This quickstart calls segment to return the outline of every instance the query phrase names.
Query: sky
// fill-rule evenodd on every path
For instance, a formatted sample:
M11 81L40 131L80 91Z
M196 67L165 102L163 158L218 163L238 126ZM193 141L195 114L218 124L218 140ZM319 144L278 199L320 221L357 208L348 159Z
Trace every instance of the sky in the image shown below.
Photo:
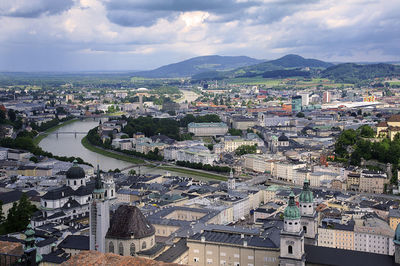
M145 70L180 61L197 56L217 54L230 56L243 55L261 59L275 59L287 54L297 54L307 58L314 58L332 62L349 62L400 61L400 0L0 0L0 71L96 71Z

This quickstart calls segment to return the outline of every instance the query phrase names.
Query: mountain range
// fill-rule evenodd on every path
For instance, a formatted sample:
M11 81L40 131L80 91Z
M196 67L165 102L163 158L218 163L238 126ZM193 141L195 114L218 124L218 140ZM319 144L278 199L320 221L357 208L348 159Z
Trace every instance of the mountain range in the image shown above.
M361 64L349 63L335 64L315 59L307 59L298 55L290 54L274 60L261 60L243 56L220 56L216 55L195 57L187 60L176 63L163 66L153 70L137 72L132 75L136 77L155 78L170 78L189 77L193 80L210 80L219 79L252 77L275 78L300 77L308 78L315 77L323 77L342 82L353 82L358 80L400 75L400 66L382 63L376 64Z

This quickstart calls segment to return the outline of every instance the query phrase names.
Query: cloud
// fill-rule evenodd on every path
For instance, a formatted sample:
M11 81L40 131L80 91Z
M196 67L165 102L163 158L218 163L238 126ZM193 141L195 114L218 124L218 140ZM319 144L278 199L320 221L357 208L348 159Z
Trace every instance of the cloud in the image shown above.
M400 60L400 6L397 0L309 0L305 1L291 0L94 0L14 0L8 0L0 9L0 70L82 70L105 69L111 70L130 69L147 69L197 56L210 54L231 55L245 55L263 59L274 59L289 53L330 61L373 61Z
M42 15L54 15L70 9L74 3L73 0L3 0L0 6L0 16L21 17L30 18L34 18L38 17Z

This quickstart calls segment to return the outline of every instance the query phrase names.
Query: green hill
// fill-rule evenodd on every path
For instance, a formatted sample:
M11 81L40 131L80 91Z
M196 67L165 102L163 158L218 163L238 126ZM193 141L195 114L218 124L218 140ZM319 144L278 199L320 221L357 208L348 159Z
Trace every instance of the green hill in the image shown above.
M252 65L257 64L264 61L244 56L224 56L212 55L210 56L204 56L192 58L184 61L172 64L167 65L153 70L148 71L144 71L133 73L133 76L137 77L154 78L165 78L188 77L204 72L217 71L225 71L235 69L240 67Z
M369 64L363 65L352 63L344 63L346 64L341 64L330 67L321 72L321 77L330 79L337 81L335 82L352 83L357 82L361 80L367 80L376 78L391 77L400 75L400 66L396 65L388 64L384 63L374 64Z

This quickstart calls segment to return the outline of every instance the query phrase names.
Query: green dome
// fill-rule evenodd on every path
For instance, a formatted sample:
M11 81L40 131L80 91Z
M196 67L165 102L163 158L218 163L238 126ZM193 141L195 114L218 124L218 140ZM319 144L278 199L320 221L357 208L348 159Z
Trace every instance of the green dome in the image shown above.
M284 219L287 220L293 220L300 219L300 212L298 207L296 206L294 198L295 197L292 191L289 196L289 200L288 205L284 211Z
M394 241L395 244L399 244L400 246L400 223L399 223L396 228L395 232Z
M300 194L299 198L299 202L304 203L313 203L313 194L309 187L309 180L305 179L304 182L303 189L301 193Z

